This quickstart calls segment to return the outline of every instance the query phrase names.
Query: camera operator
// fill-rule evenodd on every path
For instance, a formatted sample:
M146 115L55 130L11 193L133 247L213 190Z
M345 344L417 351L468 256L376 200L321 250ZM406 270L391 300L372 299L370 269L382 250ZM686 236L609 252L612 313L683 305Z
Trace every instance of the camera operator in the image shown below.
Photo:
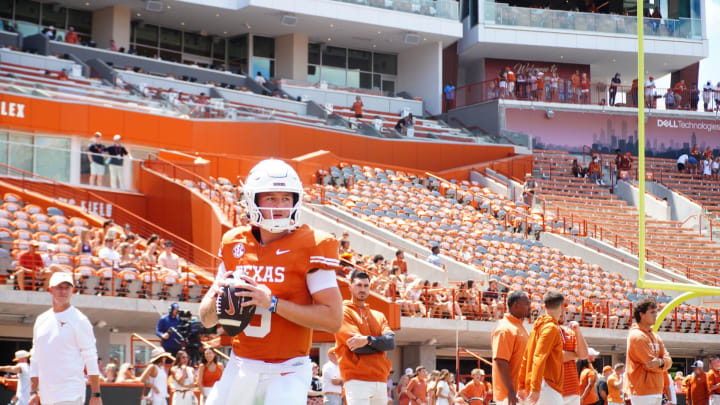
M162 339L161 344L163 348L174 356L182 347L183 336L176 331L181 322L180 318L178 314L179 310L179 303L171 303L168 314L162 316L159 320L156 327L156 335Z

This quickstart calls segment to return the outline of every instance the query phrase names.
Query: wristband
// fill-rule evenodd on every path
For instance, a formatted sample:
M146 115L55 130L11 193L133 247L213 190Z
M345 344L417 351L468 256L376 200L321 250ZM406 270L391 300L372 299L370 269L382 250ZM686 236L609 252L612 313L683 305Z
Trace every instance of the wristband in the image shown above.
M271 304L269 308L269 312L274 313L277 311L278 298L277 297L273 295L272 297L271 295Z
M37 395L38 393L38 391L31 391L30 393L31 397L33 395Z
M95 392L97 393L93 393L92 392L91 397L95 397L97 398L101 397L101 393L99 392Z

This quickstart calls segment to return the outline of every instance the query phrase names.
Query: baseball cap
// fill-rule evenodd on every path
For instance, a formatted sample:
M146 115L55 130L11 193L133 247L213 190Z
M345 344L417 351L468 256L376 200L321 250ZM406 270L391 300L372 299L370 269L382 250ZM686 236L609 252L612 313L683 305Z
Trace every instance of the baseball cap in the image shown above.
M704 367L704 363L700 360L696 360L693 364L693 366L691 367L695 368L699 367L700 368Z
M597 356L601 354L596 350L593 348L588 348L588 355L595 356Z
M122 137L118 134L116 134L115 136L114 134L113 140L116 141L120 140L121 138Z
M94 133L95 138L96 137L100 137L102 136L101 132L97 131Z
M14 357L12 361L17 361L23 359L29 358L30 357L30 353L28 351L24 350L18 350L17 352L16 350Z
M409 376L413 375L413 371L412 368L406 368L404 374L408 376Z
M608 371L613 371L613 368L611 366L607 365L603 367L602 372L604 373Z
M62 283L66 282L73 286L74 286L74 282L72 274L68 272L63 272L62 271L53 273L49 282L49 287L54 287Z

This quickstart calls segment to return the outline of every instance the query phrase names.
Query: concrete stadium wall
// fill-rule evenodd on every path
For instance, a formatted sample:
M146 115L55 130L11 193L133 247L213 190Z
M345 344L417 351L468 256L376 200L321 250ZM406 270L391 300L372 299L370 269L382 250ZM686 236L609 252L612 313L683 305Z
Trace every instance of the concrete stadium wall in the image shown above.
M669 221L671 216L670 207L668 203L646 189L645 204L646 214L656 220ZM615 193L617 197L627 202L634 207L639 207L639 190L637 186L625 181L619 181L615 187Z

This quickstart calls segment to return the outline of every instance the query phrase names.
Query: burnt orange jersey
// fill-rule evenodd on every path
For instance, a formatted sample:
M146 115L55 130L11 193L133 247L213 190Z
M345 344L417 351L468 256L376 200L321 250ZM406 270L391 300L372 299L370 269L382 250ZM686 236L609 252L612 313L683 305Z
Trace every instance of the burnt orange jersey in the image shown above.
M266 285L274 296L301 305L308 305L313 302L307 280L308 274L317 269L333 271L339 267L338 248L339 242L328 234L312 230L308 225L303 225L284 237L266 245L260 244L253 234L252 228L248 226L232 229L223 235L220 252L225 270L233 272L236 279L243 274L254 279L259 284ZM258 307L252 321L244 331L233 338L232 344L235 355L245 358L270 362L282 362L295 357L309 355L312 338L312 330ZM223 272L220 268L217 279L223 278Z

